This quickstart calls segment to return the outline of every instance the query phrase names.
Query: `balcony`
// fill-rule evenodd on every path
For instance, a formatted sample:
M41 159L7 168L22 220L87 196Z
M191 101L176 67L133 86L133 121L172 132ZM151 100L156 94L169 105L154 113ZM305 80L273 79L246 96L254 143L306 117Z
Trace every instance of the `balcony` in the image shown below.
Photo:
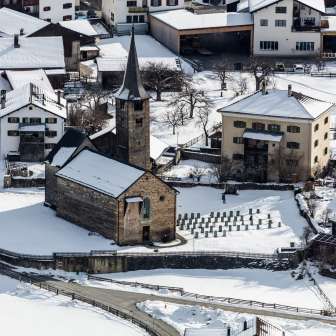
M147 6L142 6L144 7L129 7L128 12L131 13L147 13L149 9Z
M321 28L321 26L315 24L315 20L298 18L294 18L293 22L292 31L295 32L320 32Z

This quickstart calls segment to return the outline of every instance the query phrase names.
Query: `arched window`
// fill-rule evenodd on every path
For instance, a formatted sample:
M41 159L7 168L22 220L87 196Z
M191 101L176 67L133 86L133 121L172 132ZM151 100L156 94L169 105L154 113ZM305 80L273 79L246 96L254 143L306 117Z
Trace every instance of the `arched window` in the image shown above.
M150 199L148 198L144 198L143 203L143 218L149 218L150 216Z

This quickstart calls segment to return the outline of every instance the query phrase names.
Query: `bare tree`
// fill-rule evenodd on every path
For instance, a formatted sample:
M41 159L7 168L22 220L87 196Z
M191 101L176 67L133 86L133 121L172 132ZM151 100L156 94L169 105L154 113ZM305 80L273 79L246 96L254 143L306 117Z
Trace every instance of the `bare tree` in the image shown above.
M231 177L232 169L232 164L233 166L232 160L227 157L228 156L223 156L220 163L218 164L214 164L212 167L212 171L215 178L217 179L218 183L224 182L225 181L229 178Z
M109 93L104 91L100 88L96 86L87 86L80 100L73 104L69 105L68 118L68 125L81 128L85 130L89 135L101 130L106 124L106 120L110 117L106 114L107 100Z
M313 233L311 228L309 226L305 226L302 234L301 238L305 243L305 245L307 245L309 241L309 240Z
M165 113L164 112L163 122L167 125L172 128L174 136L176 133L176 129L182 125L181 114L179 110L175 109L167 109Z
M215 73L220 81L221 85L221 90L225 90L226 86L226 81L230 79L231 78L228 72L228 68L227 63L226 65L224 60L223 62L215 64L214 68L213 68Z
M260 61L256 58L255 57L251 57L249 63L249 69L255 80L255 87L256 91L260 90L261 83L264 81L268 84L268 78L273 74L273 70L271 66L268 64Z
M234 81L233 90L235 92L236 96L242 95L246 93L248 88L247 85L247 78L240 76L239 78Z
M194 111L200 106L208 105L210 102L209 98L205 95L204 91L194 87L193 84L186 80L184 80L183 85L182 91L177 94L174 98L169 104L169 106L174 106L181 103L185 105L189 110L189 117L192 118L194 117Z
M164 91L171 90L174 88L178 89L180 87L181 79L182 74L179 71L173 70L167 65L163 63L159 63L149 62L142 70L142 75L145 86L152 90L154 90L156 94L156 100L161 102L162 98L162 94Z
M200 182L202 176L206 175L206 170L207 172L206 168L195 165L192 169L191 172L191 176L192 174L193 178L196 178L197 182Z
M205 145L208 146L209 141L208 137L209 138L208 128L209 118L211 111L212 107L212 103L209 101L203 104L205 105L197 106L196 113L196 123L202 127L205 137Z

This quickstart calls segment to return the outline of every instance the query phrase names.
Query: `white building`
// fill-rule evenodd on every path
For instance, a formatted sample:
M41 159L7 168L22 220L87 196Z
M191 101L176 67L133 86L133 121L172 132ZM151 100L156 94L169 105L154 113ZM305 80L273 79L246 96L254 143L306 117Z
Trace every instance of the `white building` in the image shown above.
M75 14L76 0L39 0L39 18L53 23L57 23L61 21L74 20L75 18Z
M0 107L0 158L3 159L9 155L13 157L17 160L26 161L42 161L63 135L66 116L65 100L51 91L45 89L49 86L45 81L42 88L32 83L27 83L20 86L17 80L13 79L16 73L12 73L12 83L15 82L18 87L8 92L1 90ZM27 72L24 76L18 75L18 78L37 78L34 70L31 75ZM38 84L43 84L40 80Z
M184 0L102 0L102 14L108 25L115 27L119 31L128 29L129 31L131 25L134 24L137 31L146 31L148 19L147 14L148 12L152 12L182 8L184 7Z
M254 27L253 52L255 55L276 56L280 55L289 56L307 56L321 53L321 16L325 11L324 0L249 0L249 10L253 15Z

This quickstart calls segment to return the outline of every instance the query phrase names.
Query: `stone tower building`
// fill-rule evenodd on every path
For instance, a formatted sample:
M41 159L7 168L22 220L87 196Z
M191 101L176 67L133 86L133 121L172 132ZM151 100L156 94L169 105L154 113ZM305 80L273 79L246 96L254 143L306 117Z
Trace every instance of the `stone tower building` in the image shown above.
M151 170L150 155L150 141L149 96L143 86L139 68L134 35L134 29L133 27L127 65L122 86L116 95L116 158L124 162L141 168L147 170Z

